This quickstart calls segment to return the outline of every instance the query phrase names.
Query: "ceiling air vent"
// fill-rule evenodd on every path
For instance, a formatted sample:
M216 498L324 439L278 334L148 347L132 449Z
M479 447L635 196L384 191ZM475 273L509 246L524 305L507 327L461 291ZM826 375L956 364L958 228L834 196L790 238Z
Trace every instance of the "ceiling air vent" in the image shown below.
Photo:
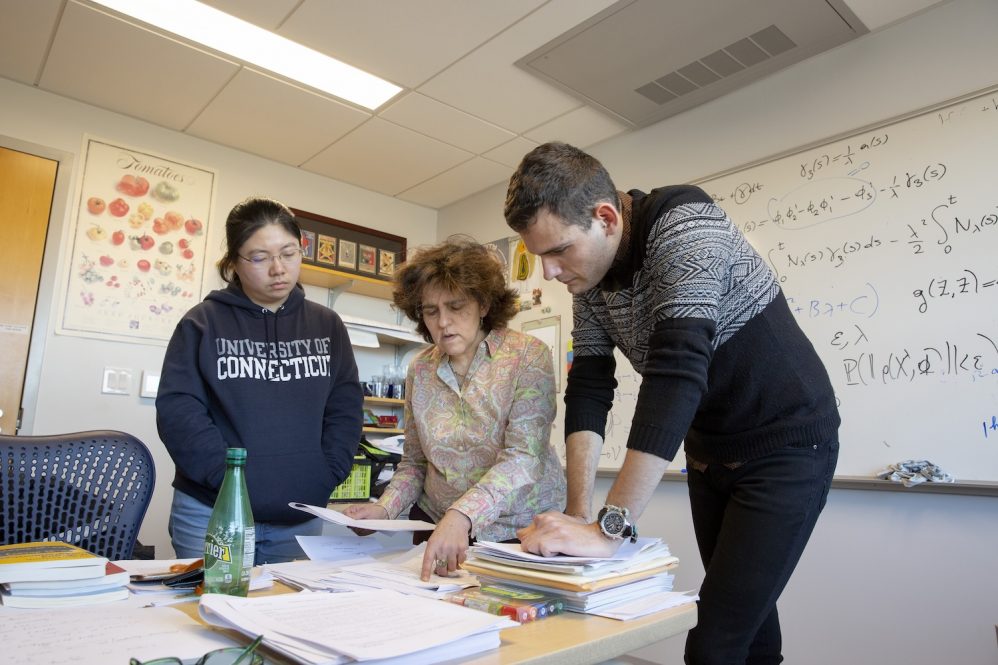
M799 61L839 45L868 31L841 0L688 0L622 0L517 61L516 65L634 126L644 126L716 98Z
M666 103L678 97L717 82L723 78L758 64L768 59L781 54L797 46L790 38L775 25L770 26L699 59L677 70L664 75L635 89L635 91L659 105Z

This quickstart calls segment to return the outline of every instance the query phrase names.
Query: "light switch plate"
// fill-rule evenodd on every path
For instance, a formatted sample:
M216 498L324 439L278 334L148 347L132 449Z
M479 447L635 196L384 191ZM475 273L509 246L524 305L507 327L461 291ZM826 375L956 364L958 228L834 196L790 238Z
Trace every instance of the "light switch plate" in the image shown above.
M130 394L132 377L132 371L127 368L123 368L105 367L104 369L101 387L101 394L126 395Z

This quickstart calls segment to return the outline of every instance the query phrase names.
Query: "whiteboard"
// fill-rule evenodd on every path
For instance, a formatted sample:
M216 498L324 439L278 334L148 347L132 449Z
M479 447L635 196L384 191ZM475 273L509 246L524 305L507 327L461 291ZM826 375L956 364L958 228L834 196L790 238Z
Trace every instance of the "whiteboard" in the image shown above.
M873 477L889 464L909 459L928 459L960 480L998 481L998 92L991 90L707 179L698 183L727 213L774 270L798 321L821 357L831 378L842 417L837 475ZM610 417L601 468L620 468L639 382L628 362L618 356L618 397ZM681 468L678 459L669 470Z

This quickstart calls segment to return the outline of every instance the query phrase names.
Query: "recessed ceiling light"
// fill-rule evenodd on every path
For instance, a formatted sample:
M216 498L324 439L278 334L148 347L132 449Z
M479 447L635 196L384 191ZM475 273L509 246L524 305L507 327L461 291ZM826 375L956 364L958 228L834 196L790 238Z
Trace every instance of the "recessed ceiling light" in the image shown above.
M97 4L256 66L372 110L380 106L400 92L402 88L357 68L194 0L90 0Z

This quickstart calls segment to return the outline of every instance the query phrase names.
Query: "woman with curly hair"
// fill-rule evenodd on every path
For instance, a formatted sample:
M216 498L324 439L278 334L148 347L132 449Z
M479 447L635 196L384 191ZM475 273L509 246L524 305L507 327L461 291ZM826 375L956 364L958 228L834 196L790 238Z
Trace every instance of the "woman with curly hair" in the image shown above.
M516 312L516 293L506 285L502 263L485 247L467 239L454 238L418 252L395 275L393 298L396 307L416 323L417 330L431 345L410 362L406 384L404 457L378 503L348 506L343 512L356 519L394 519L408 507L410 518L431 521L437 526L429 537L423 559L422 578L454 571L464 561L468 544L475 539L495 541L514 540L517 529L528 526L535 514L565 508L565 477L549 438L556 411L553 365L550 351L540 340L506 327ZM426 539L425 532L415 532L414 545Z

